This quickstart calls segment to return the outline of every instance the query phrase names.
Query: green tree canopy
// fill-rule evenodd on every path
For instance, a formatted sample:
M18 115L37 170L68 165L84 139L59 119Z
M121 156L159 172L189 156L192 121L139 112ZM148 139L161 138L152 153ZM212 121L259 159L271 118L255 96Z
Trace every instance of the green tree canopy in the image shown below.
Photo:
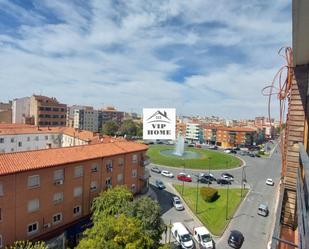
M29 241L15 241L14 244L9 247L5 247L8 249L48 249L47 245L42 241L33 242Z
M119 127L118 126L116 122L112 120L110 120L106 122L103 125L102 130L104 135L109 135L114 136L117 132Z
M76 249L94 249L92 248L101 249L151 249L153 242L150 237L145 234L140 223L139 219L132 217L128 217L123 214L118 215L120 216L114 216L110 215L103 218L95 222L93 227L90 229L88 229L84 232L85 238L82 239Z
M125 119L119 129L119 132L121 135L136 136L137 131L137 127L134 121L130 119L126 120Z

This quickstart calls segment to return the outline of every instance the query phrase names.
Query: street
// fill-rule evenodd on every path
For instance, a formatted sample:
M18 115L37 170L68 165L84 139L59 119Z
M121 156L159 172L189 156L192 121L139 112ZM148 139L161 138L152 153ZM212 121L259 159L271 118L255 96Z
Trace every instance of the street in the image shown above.
M215 238L216 248L221 249L230 248L227 243L229 231L236 229L243 233L245 239L242 248L255 249L267 248L267 244L270 238L274 217L276 193L280 178L280 171L281 163L280 154L275 152L270 158L253 158L246 156L240 157L246 161L245 167L227 170L211 170L211 172L218 179L223 172L230 172L234 177L234 181L232 186L241 186L242 174L247 182L246 187L250 187L251 190L232 218L226 230L221 238ZM181 184L182 182L176 179L177 173L184 172L191 175L193 182L184 184L196 186L196 175L201 172L207 173L209 170L194 170L179 168L174 168L149 164L148 168L155 166L161 169L168 170L174 174L175 178L168 178L156 173L151 172L150 183L157 196L158 201L162 209L162 217L165 223L181 222L191 229L201 224L187 207L184 211L177 211L172 207L171 200L172 196L178 194L174 192L171 184L176 183ZM267 204L270 212L269 216L265 217L257 215L258 206L262 203ZM157 189L154 184L156 179L162 180L166 186L166 189L162 190ZM271 178L275 181L275 186L269 186L265 184L266 178ZM221 187L216 184L212 184L213 188ZM165 241L170 241L168 235ZM162 243L165 240L164 234ZM224 184L222 187L225 188Z

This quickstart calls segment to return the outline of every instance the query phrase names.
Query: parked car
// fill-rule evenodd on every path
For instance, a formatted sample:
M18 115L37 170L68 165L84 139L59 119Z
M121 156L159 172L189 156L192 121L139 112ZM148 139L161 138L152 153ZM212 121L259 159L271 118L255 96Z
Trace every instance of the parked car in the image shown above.
M232 155L233 154L237 154L237 151L233 149L234 150L231 150Z
M198 148L202 148L201 144L196 144L195 147Z
M268 206L265 204L260 204L258 208L258 215L264 216L264 217L268 216L269 212Z
M219 148L215 145L211 145L210 144L209 149L216 150Z
M234 180L234 176L228 173L222 173L221 175L221 179L230 180L228 181L233 181Z
M260 154L256 153L255 156L256 157L260 158L262 156Z
M269 179L266 180L266 185L274 186L274 181L273 180L269 178Z
M166 188L164 184L161 180L156 180L156 182L155 183L157 188L160 189L165 189Z
M217 184L223 185L227 185L227 184L231 185L231 181L230 180L222 179L217 179Z
M212 181L209 179L203 177L199 177L198 180L200 183L211 184L212 184Z
M204 178L211 181L216 181L216 179L213 174L209 173L201 173L199 176L199 178Z
M172 204L175 208L175 209L179 211L184 210L184 206L179 197L178 196L174 196L172 199Z
M180 244L181 248L186 249L193 249L194 247L194 243L190 234L186 228L182 223L178 222L172 224L171 232L176 241Z
M226 149L225 148L224 153L230 154L231 152L231 150L230 149Z
M166 170L162 170L161 173L161 175L172 178L175 176L170 172Z
M193 233L193 237L196 241L200 247L201 248L211 249L215 248L214 242L209 231L203 226L199 227L194 228Z
M190 175L186 175L185 173L180 173L177 175L177 179L182 181L191 182L192 182L192 179Z
M158 167L152 167L151 170L152 172L159 173L160 175L161 171Z
M229 246L234 248L237 249L241 248L242 244L243 244L244 238L243 234L237 230L232 230L228 239L228 242Z
M188 144L188 147L194 147L194 144Z
M255 153L251 152L248 154L250 157L255 157Z

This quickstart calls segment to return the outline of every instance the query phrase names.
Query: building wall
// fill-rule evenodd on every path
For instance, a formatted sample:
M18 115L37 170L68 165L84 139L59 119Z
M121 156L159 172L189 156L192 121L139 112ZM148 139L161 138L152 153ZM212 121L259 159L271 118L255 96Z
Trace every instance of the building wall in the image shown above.
M186 126L186 140L191 141L199 141L200 139L200 125L198 124L187 123Z
M102 158L42 169L28 171L16 174L4 176L0 176L0 182L3 186L4 194L0 199L0 203L2 218L0 225L0 234L5 245L9 245L16 240L32 240L39 236L48 236L49 233L63 232L63 226L80 219L90 214L90 209L93 198L97 196L103 190L107 189L106 181L108 178L112 179L112 186L125 184L128 188L138 192L141 190L142 184L140 177L144 176L145 170L141 165L141 160L146 151L117 155L106 158ZM40 186L35 188L29 189L27 185L28 176L39 175L40 179ZM63 184L55 185L54 177L54 170L64 169L64 175ZM34 199L39 199L39 209L32 212L28 212L28 202ZM35 234L29 235L27 231L28 224L38 221L39 229ZM56 203L53 200L54 193L63 192L63 201ZM62 213L62 221L57 224L53 224L52 217L58 213ZM74 172L76 166L83 166L83 176L75 177ZM74 187L82 187L82 195L79 197L73 197ZM73 214L73 210L76 205L81 205L81 214L77 216ZM108 173L106 163L111 160L113 164L112 171ZM91 190L90 186L93 181L97 183L97 190ZM92 165L98 165L98 172L92 172ZM123 174L123 180L117 181L117 175ZM133 163L132 159L133 155L137 155L137 161ZM137 172L136 177L131 176L134 169ZM125 161L123 165L119 165L120 158ZM50 227L46 226L50 223Z
M8 123L12 123L12 111L11 109L9 110L0 110L0 124L1 122Z
M30 115L30 97L23 97L25 98L14 99L12 105L12 123L26 123L25 121L26 117L29 117Z
M73 127L79 129L91 131L96 132L98 132L98 127L99 119L98 112L97 110L89 109L75 109L74 112L74 116L73 121L74 119L74 123Z
M74 137L64 134L62 134L61 145L61 147L75 146L80 145L84 145L89 144L89 142L82 140L76 137Z

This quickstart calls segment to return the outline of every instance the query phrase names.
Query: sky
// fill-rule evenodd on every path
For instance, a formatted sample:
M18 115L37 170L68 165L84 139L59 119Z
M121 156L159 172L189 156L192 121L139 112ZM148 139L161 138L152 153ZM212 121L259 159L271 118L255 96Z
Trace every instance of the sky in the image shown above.
M276 72L284 62L277 52L283 46L291 46L291 5L289 0L241 0L237 1L225 0L212 1L208 0L91 0L32 0L0 0L0 102L36 94L56 97L60 102L68 104L91 105L97 108L113 105L120 110L141 113L143 107L155 108L159 107L176 108L177 115L215 115L230 118L252 118L256 116L267 115L267 97L261 95L261 89L270 84ZM274 100L272 115L278 118L278 108Z

